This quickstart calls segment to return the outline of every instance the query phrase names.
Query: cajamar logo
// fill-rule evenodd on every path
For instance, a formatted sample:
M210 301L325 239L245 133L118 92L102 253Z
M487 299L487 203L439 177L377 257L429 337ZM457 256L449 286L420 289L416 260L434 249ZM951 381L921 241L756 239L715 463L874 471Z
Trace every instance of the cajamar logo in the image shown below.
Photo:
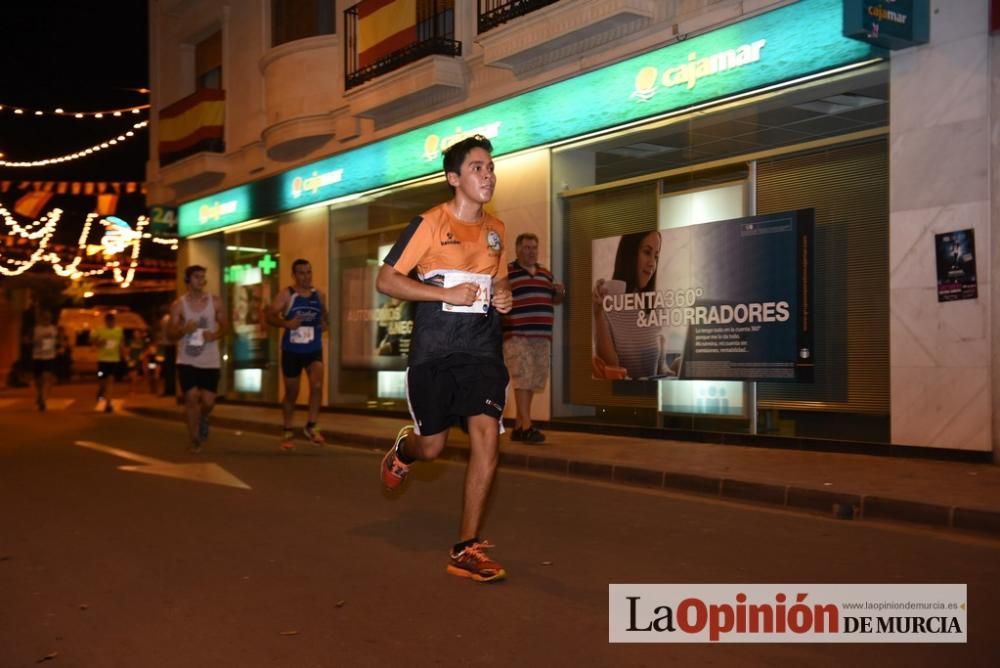
M424 140L423 151L424 160L432 160L436 159L451 146L468 137L480 135L492 140L499 136L501 121L496 121L464 131L461 127L456 127L454 133L441 137L435 134L428 135Z
M762 50L766 44L766 40L758 40L732 49L728 49L700 58L696 52L688 53L687 62L664 69L662 78L657 67L647 66L640 69L635 78L633 91L630 97L646 103L655 96L660 87L669 88L682 85L688 90L695 88L698 80L760 61Z

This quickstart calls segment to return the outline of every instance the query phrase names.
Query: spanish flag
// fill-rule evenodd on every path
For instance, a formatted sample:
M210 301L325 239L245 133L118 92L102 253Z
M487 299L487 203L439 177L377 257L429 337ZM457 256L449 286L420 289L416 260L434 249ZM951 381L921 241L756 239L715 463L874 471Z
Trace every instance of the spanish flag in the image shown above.
M225 92L217 89L203 89L161 110L159 117L159 154L161 164L167 164L202 151L219 151L223 150L224 124Z
M14 209L16 213L31 219L38 219L42 210L52 197L54 193L38 190L29 192L18 199L15 204Z
M416 42L416 0L362 0L358 6L358 47L359 65L363 68L373 64L396 51Z

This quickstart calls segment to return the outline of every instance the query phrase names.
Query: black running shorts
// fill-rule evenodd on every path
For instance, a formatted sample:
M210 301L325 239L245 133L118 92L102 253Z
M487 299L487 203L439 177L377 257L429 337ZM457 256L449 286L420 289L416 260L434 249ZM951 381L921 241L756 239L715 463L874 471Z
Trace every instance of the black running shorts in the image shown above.
M45 373L54 374L56 369L55 359L33 359L33 370L36 377L40 376Z
M124 374L124 364L121 362L98 362L98 377L112 377L118 381L122 381Z
M282 374L287 378L299 378L303 370L306 370L313 362L322 362L322 350L306 353L300 353L284 350L282 350L281 362Z
M462 354L455 354L443 358L435 359L407 368L407 397L416 428L416 432L421 435L432 435L446 430L456 424L466 428L466 417L484 414L499 420L503 414L509 377L502 360Z
M214 368L202 368L189 365L177 365L176 368L181 389L185 393L192 389L198 389L213 393L217 393L218 385L220 377L220 369Z

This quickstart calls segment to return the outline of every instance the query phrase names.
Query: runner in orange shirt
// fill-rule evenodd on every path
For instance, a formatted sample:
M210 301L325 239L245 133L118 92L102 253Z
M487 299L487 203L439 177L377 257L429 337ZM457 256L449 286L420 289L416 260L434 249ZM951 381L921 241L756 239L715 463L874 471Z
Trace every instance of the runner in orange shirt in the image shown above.
M498 441L509 379L502 354L501 315L510 311L512 303L504 257L504 224L482 208L492 197L496 182L489 139L475 135L451 146L444 154L444 172L455 197L413 219L386 257L377 278L377 290L391 297L415 302L415 317L407 371L407 397L415 425L403 427L381 464L381 480L388 490L399 488L414 461L435 459L445 446L449 427L458 424L470 434L470 451L459 540L451 550L447 572L481 582L498 581L506 576L503 567L484 553L492 545L480 537L479 531L498 461ZM408 277L415 269L417 278Z

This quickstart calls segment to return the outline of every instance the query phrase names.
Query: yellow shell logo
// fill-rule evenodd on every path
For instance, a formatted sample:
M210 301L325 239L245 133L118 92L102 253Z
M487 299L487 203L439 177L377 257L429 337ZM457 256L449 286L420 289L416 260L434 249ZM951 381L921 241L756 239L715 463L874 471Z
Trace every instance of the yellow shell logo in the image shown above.
M655 95L657 89L658 71L655 67L648 66L643 68L637 73L634 84L635 87L631 97L636 98L643 102L647 101Z
M425 139L424 146L424 156L426 160L434 160L438 155L440 142L440 138L436 135L432 134Z

